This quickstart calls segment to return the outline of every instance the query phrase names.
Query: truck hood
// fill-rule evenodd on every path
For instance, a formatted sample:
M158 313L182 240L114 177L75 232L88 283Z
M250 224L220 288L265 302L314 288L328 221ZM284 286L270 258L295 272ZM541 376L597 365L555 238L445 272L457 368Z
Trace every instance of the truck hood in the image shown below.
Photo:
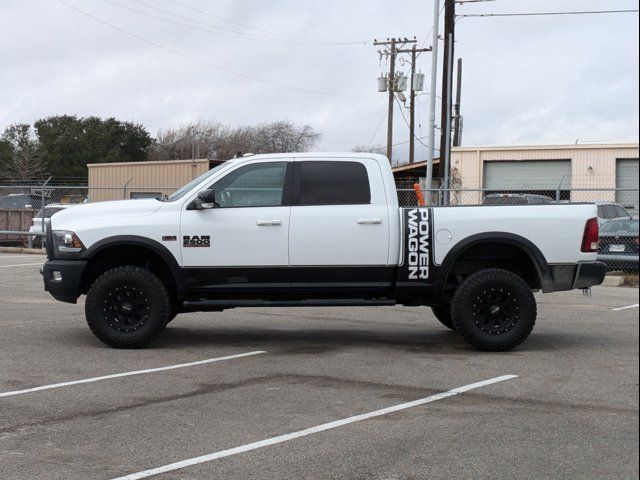
M137 199L131 200L111 201L77 205L56 213L51 217L52 227L54 229L66 228L86 221L95 222L108 218L124 218L148 216L160 209L163 203L155 199Z

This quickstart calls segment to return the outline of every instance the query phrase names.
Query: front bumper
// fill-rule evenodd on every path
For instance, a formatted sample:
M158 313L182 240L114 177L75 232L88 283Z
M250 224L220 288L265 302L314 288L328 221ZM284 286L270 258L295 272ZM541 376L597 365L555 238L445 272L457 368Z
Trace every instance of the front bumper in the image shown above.
M606 263L597 262L589 262L570 265L551 265L552 279L552 288L544 291L565 291L575 289L582 289L601 284L604 280L607 270Z
M42 270L45 291L47 291L57 300L69 303L76 303L78 298L82 293L81 289L82 275L87 262L82 260L49 260L44 263ZM56 271L55 277L60 277L59 281L53 276Z

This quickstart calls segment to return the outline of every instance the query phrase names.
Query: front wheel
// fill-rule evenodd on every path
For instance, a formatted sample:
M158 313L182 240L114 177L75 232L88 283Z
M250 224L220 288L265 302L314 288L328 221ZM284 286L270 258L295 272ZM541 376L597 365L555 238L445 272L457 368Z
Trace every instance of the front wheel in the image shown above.
M164 284L156 275L140 267L122 266L108 270L95 280L88 293L85 305L86 320L91 330L98 339L110 346L120 348L138 348L146 346L154 340L163 332L170 317L171 309L170 297Z
M535 299L530 288L522 278L511 272L500 269L484 269L470 275L457 289L452 299L452 322L456 330L465 340L478 349L488 351L506 351L512 349L524 341L530 334L536 321L537 311Z

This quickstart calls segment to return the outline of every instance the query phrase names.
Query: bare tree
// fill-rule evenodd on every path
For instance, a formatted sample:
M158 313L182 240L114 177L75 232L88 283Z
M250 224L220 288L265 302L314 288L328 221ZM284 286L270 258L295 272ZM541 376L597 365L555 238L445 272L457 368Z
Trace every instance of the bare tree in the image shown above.
M357 153L372 153L383 154L386 148L385 146L379 145L368 146L364 145L358 145L352 148L352 152Z
M157 141L155 149L152 155L153 159L160 160L176 160L196 158L211 158L226 128L221 123L199 121L196 123L192 123L174 128L159 131L157 137Z
M13 124L6 127L0 139L6 145L8 153L1 167L3 176L16 181L30 181L41 178L44 173L45 169L43 162L43 155L38 141L35 137L30 125L26 124Z
M201 158L212 158L225 160L233 157L239 153L277 153L299 151L306 151L316 145L321 136L309 124L298 127L291 123L284 121L274 122L253 126L241 126L232 128L219 123L199 121L195 123L161 131L158 134L156 149L152 157L159 160Z

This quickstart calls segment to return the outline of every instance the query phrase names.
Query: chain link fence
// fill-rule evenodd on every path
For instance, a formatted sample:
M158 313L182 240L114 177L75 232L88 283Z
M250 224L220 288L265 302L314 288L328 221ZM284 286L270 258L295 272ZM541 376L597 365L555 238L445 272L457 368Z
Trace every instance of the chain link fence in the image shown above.
M541 204L595 202L599 204L598 212L601 222L601 242L599 258L606 263L611 271L618 271L638 275L638 233L639 193L637 189L566 188L553 190L493 189L444 189L420 190L426 204L458 206L490 204L514 205L519 204ZM0 245L12 245L41 247L46 225L46 219L58 211L77 204L126 199L154 198L161 199L178 190L176 186L140 186L89 187L85 185L63 185L50 182L44 184L0 185ZM401 184L397 190L400 206L411 206L419 204L417 191ZM632 216L636 217L636 221L612 221L625 213L612 203L620 205Z

